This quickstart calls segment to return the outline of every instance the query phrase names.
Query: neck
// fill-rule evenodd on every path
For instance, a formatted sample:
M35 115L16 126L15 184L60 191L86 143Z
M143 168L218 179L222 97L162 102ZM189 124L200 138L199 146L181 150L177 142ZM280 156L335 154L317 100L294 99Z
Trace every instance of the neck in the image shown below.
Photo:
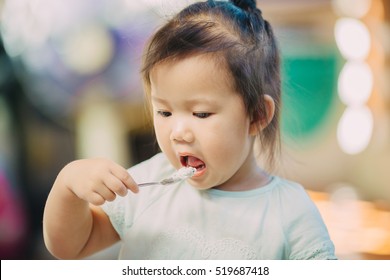
M229 191L245 191L262 187L268 184L271 178L269 174L259 167L253 154L251 154L242 167L225 183L219 186L217 186L214 188Z

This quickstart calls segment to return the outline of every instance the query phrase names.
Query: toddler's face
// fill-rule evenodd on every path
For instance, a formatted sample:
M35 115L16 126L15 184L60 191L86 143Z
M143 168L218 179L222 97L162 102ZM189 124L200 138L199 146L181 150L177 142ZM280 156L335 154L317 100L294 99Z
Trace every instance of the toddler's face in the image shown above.
M151 73L151 98L155 131L159 145L170 161L177 169L183 166L192 166L197 168L197 173L188 181L195 187L202 189L216 187L228 190L246 189L247 178L254 178L257 168L252 151L255 128L248 117L241 97L234 89L224 70L216 66L212 58L204 56L193 56L179 61L162 63L156 66Z

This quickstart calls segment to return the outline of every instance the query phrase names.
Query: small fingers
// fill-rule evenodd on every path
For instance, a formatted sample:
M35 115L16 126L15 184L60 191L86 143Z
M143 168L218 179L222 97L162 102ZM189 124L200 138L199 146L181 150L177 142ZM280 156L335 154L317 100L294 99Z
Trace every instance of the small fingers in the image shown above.
M112 174L121 181L126 188L131 190L132 192L137 193L139 190L138 186L130 175L127 171L127 170L122 167L118 165L116 166L114 166L111 170Z
M106 178L104 182L105 186L115 194L117 194L121 196L125 196L127 194L128 190L122 181L113 175L108 178Z
M99 193L94 192L90 194L88 199L86 200L90 203L96 206L99 206L105 203L106 199L102 197Z
M111 192L110 188L105 185L104 181L99 181L101 182L96 182L91 185L90 187L86 187L83 192L84 193L80 193L80 198L87 201L92 204L98 206L104 204L105 201L112 201L116 198L116 194L112 191Z

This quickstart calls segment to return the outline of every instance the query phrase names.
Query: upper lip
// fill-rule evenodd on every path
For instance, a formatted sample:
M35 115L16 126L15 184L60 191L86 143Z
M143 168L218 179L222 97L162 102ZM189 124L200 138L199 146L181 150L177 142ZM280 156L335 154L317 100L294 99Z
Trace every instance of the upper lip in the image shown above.
M178 153L180 157L181 155L181 157L184 156L192 156L196 157L194 154L186 152L180 152Z

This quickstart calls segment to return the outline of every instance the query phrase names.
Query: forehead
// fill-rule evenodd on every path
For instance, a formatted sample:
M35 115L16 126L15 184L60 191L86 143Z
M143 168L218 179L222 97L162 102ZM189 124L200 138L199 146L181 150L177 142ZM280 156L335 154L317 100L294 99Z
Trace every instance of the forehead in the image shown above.
M150 73L151 85L153 90L164 90L161 88L168 87L197 88L197 89L206 88L220 88L224 90L234 91L234 82L223 59L218 58L214 55L195 55L179 59L177 58L161 62L154 66Z

